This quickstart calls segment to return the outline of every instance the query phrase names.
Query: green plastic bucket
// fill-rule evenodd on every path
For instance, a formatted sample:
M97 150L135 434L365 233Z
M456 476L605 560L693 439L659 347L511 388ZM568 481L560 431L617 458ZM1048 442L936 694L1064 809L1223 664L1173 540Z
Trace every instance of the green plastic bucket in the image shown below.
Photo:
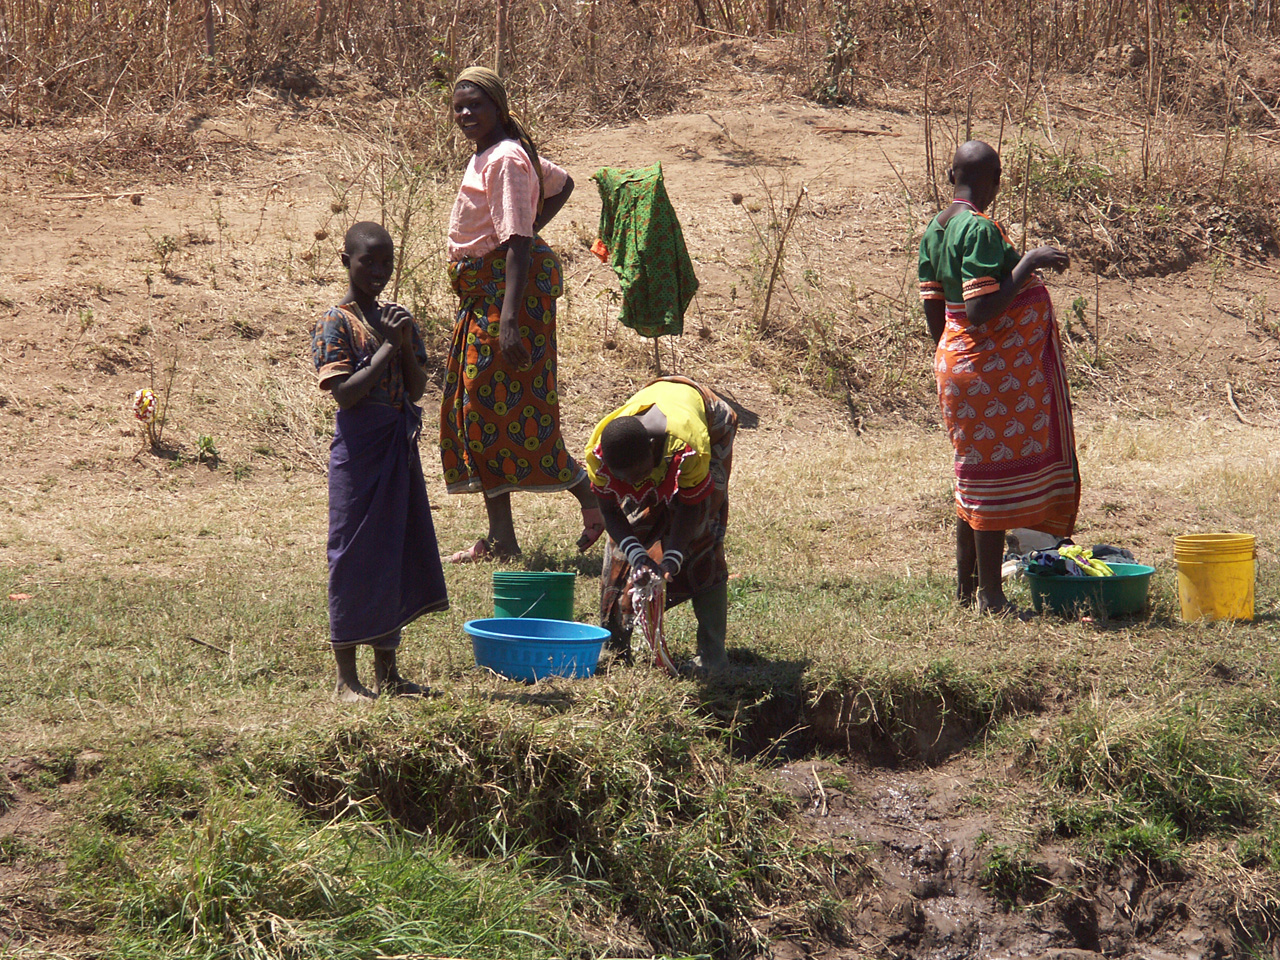
M574 594L576 574L569 572L520 572L501 571L493 573L494 616L498 618L532 618L569 621L574 621Z

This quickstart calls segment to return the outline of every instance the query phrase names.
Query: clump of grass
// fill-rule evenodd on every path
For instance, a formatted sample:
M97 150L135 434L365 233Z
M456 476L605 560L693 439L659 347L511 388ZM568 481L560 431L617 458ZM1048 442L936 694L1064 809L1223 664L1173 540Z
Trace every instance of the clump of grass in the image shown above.
M917 665L873 664L857 681L850 677L835 688L815 696L808 715L820 743L829 748L864 754L877 763L895 764L904 760L922 760L933 764L967 746L983 730L1008 715L1035 707L1039 702L1043 685L1039 679L1017 673L996 675L967 666L949 657L943 656Z
M18 837L11 835L0 838L0 865L11 865L26 861L38 861L44 858L42 851L34 845Z
M211 793L210 777L192 757L176 754L166 745L165 749L142 747L135 749L125 763L110 763L93 782L91 808L93 819L114 834L148 836L162 832L168 824L193 819L209 800Z
M527 888L510 869L455 866L451 845L356 821L316 826L294 806L273 797L226 793L209 805L192 825L178 824L149 846L131 850L96 839L83 844L71 864L81 891L81 906L110 917L116 956L220 958L303 957L351 958L413 954L519 958L560 954L549 938L561 935L556 917L533 903L551 887Z
M1042 869L1031 860L1025 851L997 843L986 853L982 867L978 871L979 883L1007 910L1013 910L1022 902L1043 893L1046 883Z
M1229 701L1229 713L1225 723L1229 732L1240 737L1262 734L1274 736L1280 732L1280 699L1273 687L1269 686L1261 689L1249 690L1231 697Z
M1046 783L1065 792L1052 814L1058 832L1084 838L1109 861L1131 855L1147 862L1177 863L1177 844L1257 826L1266 808L1265 796L1253 777L1253 765L1243 744L1227 733L1219 717L1202 704L1191 702L1156 712L1106 712L1088 706L1063 723L1041 754Z
M1243 867L1256 869L1261 868L1280 874L1280 824L1268 823L1261 829L1255 832L1241 837L1237 843L1236 856Z
M676 693L641 684L628 690L598 689L568 709L503 709L496 703L442 704L403 723L390 717L354 721L308 738L281 743L276 763L302 804L328 814L372 804L408 828L452 836L461 851L476 857L503 857L526 852L548 873L589 881L586 891L604 907L632 919L656 950L732 957L755 953L763 944L751 919L767 905L783 914L801 891L822 891L821 870L841 872L837 862L809 855L784 824L792 805L727 757Z
M1123 827L1101 830L1101 859L1110 862L1130 859L1149 864L1156 864L1164 868L1176 868L1183 862L1183 853L1179 846L1181 834L1176 824L1166 816L1152 820L1143 819Z

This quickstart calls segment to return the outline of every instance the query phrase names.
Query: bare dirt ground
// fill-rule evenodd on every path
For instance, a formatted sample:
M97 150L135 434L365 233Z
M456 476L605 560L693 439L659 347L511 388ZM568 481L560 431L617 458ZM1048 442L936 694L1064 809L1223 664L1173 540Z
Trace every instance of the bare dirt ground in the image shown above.
M122 139L98 125L0 131L0 318L0 448L7 507L48 526L47 556L30 556L34 534L0 543L0 564L46 563L66 551L83 567L121 561L128 543L97 542L75 517L39 513L42 491L96 514L97 531L126 515L132 498L172 495L185 504L231 482L258 485L263 497L324 496L307 339L312 316L343 292L335 253L345 215L373 215L376 207L334 209L376 146L374 134L324 119L352 106L372 115L378 107L353 81L302 107L257 93L188 124L174 143ZM690 55L707 70L683 111L636 124L546 131L545 152L570 168L579 189L548 237L564 254L569 295L562 321L565 433L580 439L597 413L649 376L650 348L610 321L611 274L587 252L600 209L589 176L599 165L636 166L660 160L702 284L681 340L663 346L664 365L718 382L761 418L742 455L762 458L786 431L792 442L931 424L933 398L909 379L880 394L873 379L845 400L817 392L787 338L809 337L814 309L863 320L871 346L903 335L914 295L915 241L933 210L924 179L923 130L912 94L887 92L885 109L833 109L785 95L750 45L722 42ZM1139 874L1084 880L1070 861L1049 862L1045 911L1011 914L980 887L976 873L985 820L964 802L966 781L996 774L971 758L922 769L845 768L847 791L821 785L836 770L819 763L791 764L778 775L803 807L813 833L867 846L883 883L856 904L857 944L781 943L775 956L1020 957L1218 957L1230 954L1229 938L1204 904L1208 894ZM1280 347L1270 315L1280 307L1280 274L1272 263L1204 260L1177 274L1101 277L1079 267L1050 281L1060 314L1080 295L1091 305L1074 332L1074 349L1108 358L1082 374L1075 400L1084 429L1118 416L1217 423L1223 430L1280 423ZM757 333L754 285L766 268L751 225L790 204L802 185L807 190L769 336ZM76 955L74 923L48 926L40 880L0 864L6 938L35 925L48 948ZM1096 484L1085 491L1085 513L1119 515L1134 542L1159 538L1190 501L1126 501ZM177 350L167 462L145 452L131 409L132 393L163 373ZM0 837L40 843L54 816L21 791L0 816ZM419 319L441 339L448 322L448 298L438 282L425 294L436 315ZM199 463L202 436L216 447L215 471ZM431 235L437 241L447 208L436 208ZM825 134L823 125L863 131Z
M968 803L976 779L1001 777L1013 783L1017 777L970 758L931 769L891 772L844 767L820 760L787 765L778 773L783 785L803 807L805 819L817 835L835 842L862 844L874 851L875 884L851 903L853 943L842 947L791 943L779 945L773 955L780 958L889 956L941 960L972 958L1045 958L1049 960L1090 960L1106 956L1166 960L1236 956L1234 936L1213 899L1213 891L1176 874L1162 877L1131 867L1092 876L1065 851L1042 847L1036 866L1038 899L1033 909L1012 909L994 896L981 874L999 825L995 816ZM843 789L832 786L832 780L848 785Z

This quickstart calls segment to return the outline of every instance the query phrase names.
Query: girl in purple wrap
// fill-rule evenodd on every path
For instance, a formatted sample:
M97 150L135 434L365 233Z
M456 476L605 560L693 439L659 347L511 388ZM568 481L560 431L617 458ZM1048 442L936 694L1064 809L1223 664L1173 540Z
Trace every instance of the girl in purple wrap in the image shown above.
M424 613L448 609L447 594L418 451L421 413L415 403L426 389L425 348L410 314L400 305L376 301L394 270L395 254L392 237L377 223L359 222L347 232L341 259L350 276L346 297L317 321L312 334L312 348L320 388L330 390L338 404L329 468L329 610L331 641L337 664L337 695L346 702L380 695L423 695L427 690L399 675L396 653L404 626ZM364 643L374 648L374 691L360 684L356 664L356 648Z

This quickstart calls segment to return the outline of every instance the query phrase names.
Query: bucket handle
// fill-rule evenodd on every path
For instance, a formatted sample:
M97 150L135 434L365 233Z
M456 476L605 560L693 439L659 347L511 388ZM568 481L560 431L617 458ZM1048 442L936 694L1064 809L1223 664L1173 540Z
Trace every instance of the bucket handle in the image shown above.
M523 618L547 596L545 590L524 612L520 614L518 618Z

